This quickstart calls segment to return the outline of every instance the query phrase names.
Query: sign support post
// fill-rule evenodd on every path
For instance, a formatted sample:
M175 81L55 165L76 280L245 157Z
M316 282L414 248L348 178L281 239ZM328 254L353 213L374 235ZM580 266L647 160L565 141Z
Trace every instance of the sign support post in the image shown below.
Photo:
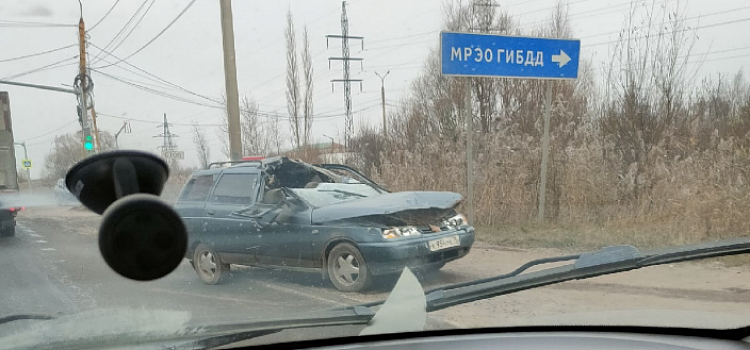
M473 222L474 217L473 204L473 174L472 170L473 160L473 136L474 130L473 126L472 103L471 77L464 78L466 82L465 103L465 110L467 129L466 167L467 175L467 202L468 211L467 213L469 222Z
M539 223L544 223L546 192L547 171L549 152L549 136L552 102L552 83L549 79L545 83L545 102L544 119L542 145L542 154L540 180L538 207L538 217L537 219Z

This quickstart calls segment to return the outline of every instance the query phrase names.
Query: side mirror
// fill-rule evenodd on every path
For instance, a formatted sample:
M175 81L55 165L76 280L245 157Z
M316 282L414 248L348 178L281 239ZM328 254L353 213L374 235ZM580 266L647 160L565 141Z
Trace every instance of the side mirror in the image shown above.
M129 279L144 281L153 280L166 276L178 266L185 255L187 247L187 231L181 219L173 209L159 198L168 177L169 170L167 164L159 158L148 153L135 151L116 151L95 155L87 158L72 167L66 176L65 183L70 192L87 208L103 216L99 231L99 249L105 261L115 272Z

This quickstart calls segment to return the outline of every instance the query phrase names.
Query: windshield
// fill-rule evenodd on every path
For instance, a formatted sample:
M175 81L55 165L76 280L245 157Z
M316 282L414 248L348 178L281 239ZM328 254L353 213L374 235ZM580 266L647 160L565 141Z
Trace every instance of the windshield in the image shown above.
M314 207L321 207L329 205L358 199L371 197L380 195L381 193L370 185L364 184L320 183L315 188L295 189L291 189L294 193Z
M143 344L192 339L219 346L202 338L251 328L262 320L280 328L312 322L321 328L288 330L247 340L249 345L358 335L393 291L406 268L415 275L419 291L433 292L424 311L404 312L400 319L426 318L423 330L574 324L723 328L750 326L750 259L747 254L677 262L579 280L565 277L531 288L469 301L456 297L470 283L502 276L521 279L546 268L576 269L588 262L580 254L604 250L604 262L664 248L750 237L750 41L750 4L745 0L703 1L651 0L458 0L362 1L33 0L3 2L0 20L4 46L0 53L0 348L89 347L128 347L127 339L143 339ZM553 262L511 274L529 261L551 258Z

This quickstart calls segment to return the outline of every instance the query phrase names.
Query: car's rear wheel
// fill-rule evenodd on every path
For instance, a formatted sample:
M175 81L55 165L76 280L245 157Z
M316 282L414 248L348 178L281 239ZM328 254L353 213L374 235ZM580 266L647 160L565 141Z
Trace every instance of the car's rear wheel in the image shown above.
M229 265L222 262L218 253L210 245L201 244L195 249L192 263L195 270L200 279L206 284L213 285L221 283L227 276L229 272Z
M360 251L353 245L349 243L342 243L335 246L329 253L327 259L327 269L329 278L334 286L339 290L345 292L358 292L367 288L370 284L373 278Z
M7 227L4 229L0 229L0 237L11 237L15 236L15 227L11 226L12 227Z

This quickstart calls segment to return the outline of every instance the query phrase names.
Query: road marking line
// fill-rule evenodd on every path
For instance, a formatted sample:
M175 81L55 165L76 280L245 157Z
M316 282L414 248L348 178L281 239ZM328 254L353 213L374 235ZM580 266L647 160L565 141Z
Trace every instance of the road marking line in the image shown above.
M35 234L35 231L29 228L23 224L19 222L16 223L17 227L18 227L30 234Z
M38 240L34 242L39 243L45 244L48 243L47 241L43 240Z
M300 292L294 289L290 288L283 287L279 285L268 284L264 284L263 286L280 291L296 295L313 299L336 305L344 306L348 306L348 304L333 300L317 296L310 294Z
M43 248L40 250L45 251L55 251L55 249L53 248Z
M36 238L43 238L44 236L34 233L28 233L29 236Z
M268 305L269 301L265 300L250 299L250 298L245 299L229 297L218 295L212 295L200 294L184 291L176 291L158 287L152 287L151 290L163 293L171 294L175 295L196 297L200 298L204 298L212 300L220 300L251 304L264 304Z

